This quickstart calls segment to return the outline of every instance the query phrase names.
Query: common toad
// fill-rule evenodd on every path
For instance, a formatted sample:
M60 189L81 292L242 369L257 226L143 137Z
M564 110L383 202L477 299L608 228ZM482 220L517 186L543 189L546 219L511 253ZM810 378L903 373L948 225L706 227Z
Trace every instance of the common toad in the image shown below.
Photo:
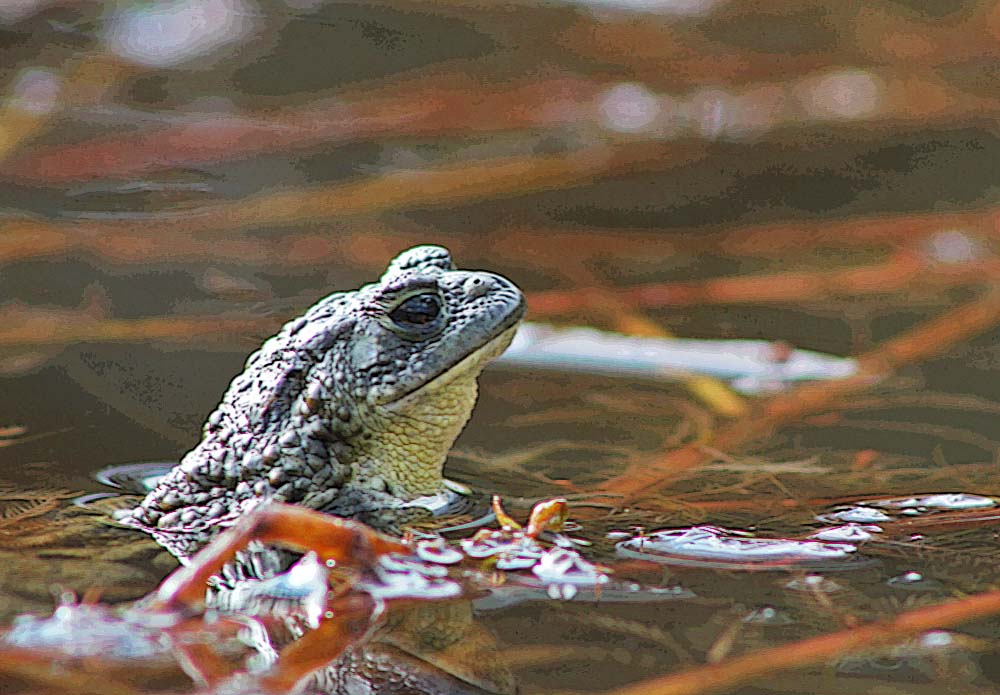
M217 534L265 501L283 501L345 517L357 518L381 530L398 531L402 523L427 515L421 499L444 493L442 468L448 451L467 421L477 397L477 378L484 365L507 347L526 308L521 290L506 278L487 272L456 270L448 251L438 246L417 246L397 256L378 281L349 292L331 294L288 323L250 358L204 426L202 441L134 508L119 516L122 523L146 531L183 562Z

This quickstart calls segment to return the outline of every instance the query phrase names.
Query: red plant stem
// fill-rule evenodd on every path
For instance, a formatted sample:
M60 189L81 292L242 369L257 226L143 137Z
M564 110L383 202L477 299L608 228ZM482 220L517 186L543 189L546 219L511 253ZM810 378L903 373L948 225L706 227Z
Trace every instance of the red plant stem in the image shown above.
M330 613L317 628L283 648L274 666L260 678L261 693L286 694L301 691L303 682L319 669L331 662L365 635L375 617L375 600L370 596L363 594L354 594L341 597L329 606Z
M379 534L360 523L288 504L272 503L256 509L220 535L191 558L190 564L177 569L163 581L147 605L150 610L166 610L185 609L195 614L204 603L205 583L251 541L256 540L266 543L275 543L305 552L316 552L321 562L359 566L371 566L377 556L393 552L407 552L407 547L395 540Z

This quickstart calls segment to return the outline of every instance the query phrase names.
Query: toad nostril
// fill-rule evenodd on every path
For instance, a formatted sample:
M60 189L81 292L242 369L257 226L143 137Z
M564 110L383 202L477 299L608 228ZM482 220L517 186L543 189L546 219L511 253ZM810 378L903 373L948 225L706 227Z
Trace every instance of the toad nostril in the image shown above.
M475 299L486 295L492 288L492 283L487 282L483 277L473 277L466 280L463 288L465 292L470 299Z

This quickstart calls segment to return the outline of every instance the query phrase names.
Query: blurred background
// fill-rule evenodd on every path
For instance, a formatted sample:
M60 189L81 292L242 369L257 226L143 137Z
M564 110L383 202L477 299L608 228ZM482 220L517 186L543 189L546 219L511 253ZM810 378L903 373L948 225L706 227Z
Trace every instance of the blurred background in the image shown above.
M326 294L373 280L396 253L416 243L448 245L459 266L502 272L527 290L531 320L646 336L767 339L836 355L862 355L941 316L942 354L927 362L902 357L892 378L759 438L732 439L710 467L683 477L641 517L620 509L590 530L705 519L712 500L758 500L931 490L996 491L997 334L989 317L949 344L949 311L988 298L1000 274L998 204L1000 177L1000 4L985 0L770 1L676 0L341 2L322 0L0 1L0 476L10 497L28 486L97 491L93 472L110 464L176 459L197 440L202 420L250 352L283 322ZM529 497L584 491L694 439L708 440L754 403L713 400L645 379L540 373L499 366L484 376L483 403L449 463L448 475L480 488ZM567 655L526 659L522 677L541 693L557 672L565 687L604 688L667 669L707 647L733 614L780 601L770 584L710 619L696 610L690 635L662 621L652 639L621 616L603 626L621 637L614 650L576 633L594 657L626 668L594 674ZM496 622L508 639L555 639L560 623L578 630L581 616L567 608L541 638L526 613L505 613ZM980 567L938 587L941 595L992 582ZM22 588L4 614L47 601ZM665 655L649 646L668 633L685 647ZM751 470L745 457L762 457L785 466Z
M1000 9L989 2L759 3L694 0L515 3L174 0L151 3L8 0L0 8L0 372L4 377L0 423L29 423L35 435L50 431L38 454L64 441L76 452L93 402L175 443L187 442L243 356L285 319L327 293L372 279L398 251L414 243L443 243L462 265L505 272L531 293L533 318L633 332L778 340L838 354L861 351L993 280L998 146ZM100 461L177 453L172 444L135 440L129 428L98 443ZM192 351L209 366L191 370ZM39 395L59 393L59 409Z

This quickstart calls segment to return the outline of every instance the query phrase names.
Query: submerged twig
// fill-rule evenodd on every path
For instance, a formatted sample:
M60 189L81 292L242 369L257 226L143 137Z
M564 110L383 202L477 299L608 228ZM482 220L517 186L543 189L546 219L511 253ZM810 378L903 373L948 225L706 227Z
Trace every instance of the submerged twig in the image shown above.
M901 366L921 361L945 352L954 346L1000 324L1000 290L990 292L887 341L858 357L858 373L844 379L800 386L786 393L775 395L756 406L750 415L720 429L710 443L714 449L726 451L739 449L749 442L766 436L781 426L802 420L805 416L829 409L849 407L848 397L869 389ZM667 453L655 461L633 466L621 474L605 482L600 489L633 497L653 493L668 482L711 459L712 453L700 443L695 443Z
M114 133L81 142L34 148L7 166L4 175L24 179L53 182L126 177L171 167L187 167L310 146L329 146L378 137L431 136L441 137L471 132L504 131L564 126L589 116L588 105L602 85L576 76L485 85L463 73L435 73L416 76L401 83L398 78L338 94L337 99L322 99L305 106L260 113L211 113L177 115L157 128L136 133Z
M120 319L94 315L86 311L57 308L30 307L10 303L0 306L0 347L14 347L58 345L92 341L104 342L158 340L189 342L193 338L230 338L234 335L246 335L269 330L277 323L276 319L246 317L229 319L205 316L176 317L156 317L133 319Z
M1000 614L1000 590L972 596L953 602L909 611L889 620L852 628L807 639L678 673L651 679L611 691L607 695L697 695L714 692L759 678L779 671L821 664L834 657L854 651L866 650L903 641L929 630L949 627L972 620Z
M724 277L698 281L654 284L610 290L597 291L586 287L535 293L529 297L534 316L562 315L572 311L592 310L611 299L633 307L680 307L712 305L797 303L828 300L833 297L854 297L870 295L883 295L917 288L924 290L969 285L984 285L1000 279L1000 261L992 258L949 264L935 262L927 256L904 252L895 254L887 262L866 266L857 266L827 271L793 271L747 276Z

